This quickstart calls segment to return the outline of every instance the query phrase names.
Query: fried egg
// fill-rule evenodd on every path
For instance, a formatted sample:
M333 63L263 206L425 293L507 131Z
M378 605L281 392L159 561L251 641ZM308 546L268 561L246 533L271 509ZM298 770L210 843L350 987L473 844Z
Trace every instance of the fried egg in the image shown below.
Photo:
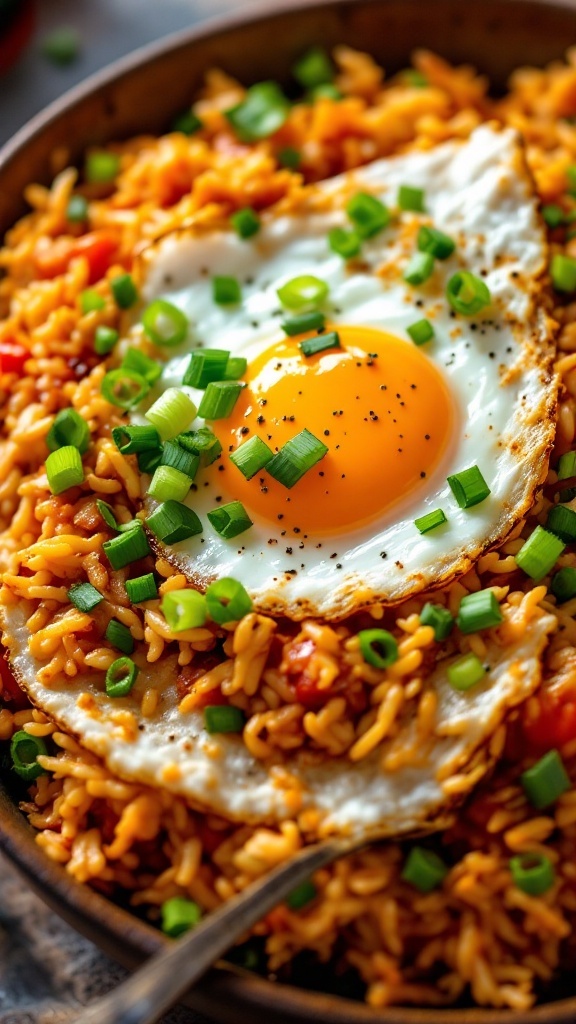
M186 501L204 522L204 532L165 551L194 584L229 575L241 579L259 610L298 619L313 615L336 620L374 602L398 603L417 591L444 585L505 536L526 513L545 471L553 437L557 384L551 368L551 328L542 281L546 264L546 242L520 143L515 132L482 125L468 140L380 161L308 189L292 208L265 212L259 232L245 241L227 227L212 231L191 228L150 246L141 257L143 301L165 298L185 313L190 325L185 343L170 352L152 400L169 387L179 386L194 349L220 348L247 359L245 386L232 414L211 424L223 447L221 458L198 476ZM328 446L326 455L289 489L262 470L247 481L229 457L247 439L259 436L274 452L304 429ZM282 286L299 275L313 275L328 286L321 308L329 330L338 331L340 346L306 358L299 347L303 337L288 337L280 327L287 314L277 295ZM359 192L373 194L393 212L389 225L365 242L358 257L347 261L329 249L328 234L334 227L350 227L345 204ZM403 277L422 225L435 226L456 242L453 255L435 263L433 275L421 286L409 285ZM446 297L447 281L460 270L470 271L488 286L492 303L473 318L454 313ZM238 499L254 525L235 539L225 540L207 522L207 512ZM459 508L447 477L477 466L491 493L473 508ZM213 298L213 276L235 277L241 286L241 302L219 306ZM424 212L401 211L396 200L403 184L424 191ZM425 317L433 325L434 339L421 346L412 341L407 328ZM440 508L447 520L432 531L421 535L414 521ZM198 405L203 392L184 388Z

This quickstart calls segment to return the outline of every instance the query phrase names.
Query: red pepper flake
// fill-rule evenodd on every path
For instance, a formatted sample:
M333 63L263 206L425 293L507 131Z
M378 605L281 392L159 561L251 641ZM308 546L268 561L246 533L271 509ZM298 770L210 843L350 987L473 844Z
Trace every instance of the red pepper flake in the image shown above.
M5 341L0 343L0 373L22 373L25 363L30 357L30 352L20 344L14 341Z

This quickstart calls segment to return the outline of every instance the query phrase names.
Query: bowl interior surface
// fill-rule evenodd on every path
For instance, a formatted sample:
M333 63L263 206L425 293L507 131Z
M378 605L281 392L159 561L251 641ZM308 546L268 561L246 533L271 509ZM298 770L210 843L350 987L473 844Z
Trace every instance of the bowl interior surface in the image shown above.
M412 50L425 46L455 63L470 63L489 76L494 90L504 90L509 74L518 66L543 64L562 57L576 38L576 6L572 0L484 0L480 3L464 3L460 0L315 0L280 0L271 8L254 7L239 17L228 17L141 50L89 79L31 121L0 153L0 232L5 232L26 209L22 196L26 185L34 181L49 183L56 170L70 161L78 161L87 146L142 133L165 131L174 115L189 105L207 70L217 65L247 84L272 77L288 85L292 61L311 44L331 47L341 42L372 54L391 74L408 65ZM377 1011L344 998L274 983L232 968L216 969L187 997L190 1005L229 1024L253 1024L255 1014L266 1013L278 1024L352 1024L370 1021L385 1024L508 1024L512 1011L461 1008L434 1010L395 1008ZM7 786L0 789L0 846L25 875L29 882L58 913L126 966L132 967L161 946L162 936L146 923L73 880L34 843L33 832L16 807L16 794ZM568 1024L576 1019L574 988L564 984L556 989L556 1001L513 1016L514 1024Z

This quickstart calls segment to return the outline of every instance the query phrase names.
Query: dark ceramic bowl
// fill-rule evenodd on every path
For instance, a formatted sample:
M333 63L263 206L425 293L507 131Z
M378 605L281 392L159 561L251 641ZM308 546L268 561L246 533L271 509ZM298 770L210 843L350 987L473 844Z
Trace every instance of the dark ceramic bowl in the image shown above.
M286 79L295 57L312 44L332 45L342 42L373 54L391 74L406 66L414 47L425 46L456 62L469 62L488 74L496 89L504 87L509 73L520 64L541 65L564 54L567 47L576 42L576 3L572 0L468 0L270 0L266 7L197 28L142 50L88 80L34 119L0 153L0 233L9 228L23 211L22 191L29 182L52 180L51 152L65 146L72 161L88 146L137 133L164 130L173 116L188 104L208 68L218 65L247 83L269 78ZM277 1024L360 1024L367 1021L383 1024L536 1024L573 1024L576 1019L576 981L571 977L555 990L555 1000L525 1013L471 1009L438 1010L398 1009L372 1011L360 1002L273 982L227 967L217 968L189 995L188 1004L228 1024L253 1024L261 1013ZM123 964L132 967L161 946L163 936L139 919L71 879L60 866L51 862L34 842L32 830L18 811L14 794L0 788L0 846L53 909ZM311 971L306 983L325 988L326 977Z

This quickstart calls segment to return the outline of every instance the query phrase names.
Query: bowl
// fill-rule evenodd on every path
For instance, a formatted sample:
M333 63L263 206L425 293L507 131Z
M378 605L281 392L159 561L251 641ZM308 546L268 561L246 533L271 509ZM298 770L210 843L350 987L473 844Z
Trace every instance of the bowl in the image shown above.
M509 73L520 64L542 65L563 55L568 44L576 38L576 7L573 0L485 0L475 3L450 0L277 0L272 4L212 22L140 50L78 86L30 122L0 152L0 231L5 232L24 211L22 191L30 181L49 182L53 176L52 153L64 151L73 162L87 146L143 132L158 132L168 125L173 115L188 105L206 70L217 64L247 84L268 78L287 79L292 61L309 45L319 43L328 48L340 42L371 52L391 74L407 65L412 48L425 46L455 62L471 63L490 76L495 88L503 90ZM214 970L186 997L189 1005L227 1024L250 1024L262 1014L279 1024L377 1024L510 1024L572 1024L576 1018L576 996L569 980L558 985L553 1001L521 1013L499 1010L390 1008L378 1011L347 998L274 982L223 964ZM125 966L134 967L165 942L161 934L134 915L72 879L34 843L34 833L17 808L16 797L7 786L0 789L0 845L39 895L62 917ZM310 982L325 983L318 973Z

